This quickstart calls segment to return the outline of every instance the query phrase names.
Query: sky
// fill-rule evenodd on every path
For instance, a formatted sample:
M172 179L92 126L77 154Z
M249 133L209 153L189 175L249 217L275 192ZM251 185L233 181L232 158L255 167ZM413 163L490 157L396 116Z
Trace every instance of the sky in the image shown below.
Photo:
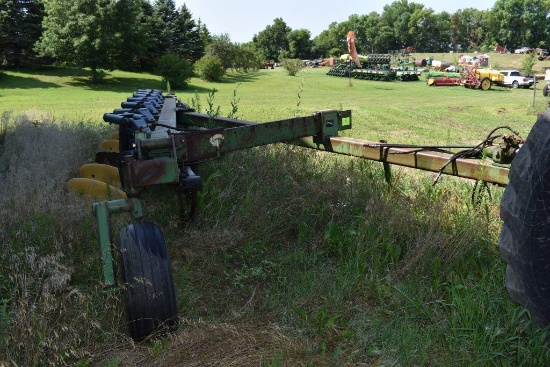
M366 15L373 11L382 14L384 5L388 5L396 1L374 0L347 0L343 1L331 0L174 0L178 9L185 3L192 14L194 21L200 19L212 35L229 34L231 42L242 43L252 41L253 36L265 29L268 25L272 25L275 18L281 18L292 30L301 29L310 30L312 39L328 28L329 24L333 22L342 22L348 19L351 14ZM422 4L438 13L445 11L452 13L460 9L473 8L480 10L490 10L494 5L496 0L465 0L457 1L435 0L411 0L410 2Z

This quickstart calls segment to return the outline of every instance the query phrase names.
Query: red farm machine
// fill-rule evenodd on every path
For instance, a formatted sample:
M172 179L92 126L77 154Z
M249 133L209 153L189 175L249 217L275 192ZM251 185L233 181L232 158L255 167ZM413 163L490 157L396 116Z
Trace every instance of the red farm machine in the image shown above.
M98 198L92 207L98 226L104 286L108 289L119 288L123 290L130 333L135 340L142 340L159 331L176 328L178 312L173 279L162 229L151 221L145 221L139 192L156 185L170 185L183 196L182 216L189 218L195 213L197 194L203 185L197 169L202 162L222 158L230 152L278 142L290 142L309 148L382 162L389 177L392 164L501 185L508 185L501 205L504 224L500 242L501 257L508 263L507 287L512 298L529 309L542 326L550 324L550 276L546 268L550 262L548 207L550 207L550 156L547 152L550 145L550 112L539 119L526 141L508 127L493 129L481 143L453 152L446 148L380 143L339 136L340 131L352 128L352 111L322 110L307 116L261 123L212 116L195 112L173 95L156 90L139 90L122 104L122 108L104 115L103 120L118 127L96 155L96 163L83 166L82 178L70 180L68 186ZM128 214L131 221L116 231L112 231L111 216L120 213ZM115 270L117 260L120 277L116 279Z

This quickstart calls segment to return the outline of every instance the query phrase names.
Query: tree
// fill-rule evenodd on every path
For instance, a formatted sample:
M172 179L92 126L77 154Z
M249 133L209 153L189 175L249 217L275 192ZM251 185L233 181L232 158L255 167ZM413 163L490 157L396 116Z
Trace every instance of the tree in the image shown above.
M543 43L550 41L548 19L547 19L550 12L550 2L547 0L497 0L490 13L489 23L492 36L492 40L498 44L505 45L511 48L516 48L530 45L537 46Z
M447 31L450 27L450 13L444 12L438 15L434 13L432 9L418 8L411 15L409 23L409 33L414 34L414 46L417 51L432 52L443 52L447 51L451 43L451 37L449 32Z
M237 47L232 43L228 34L223 34L221 35L213 36L211 42L207 45L205 50L205 54L209 55L216 56L220 59L224 70L226 70L234 67L234 61L236 57Z
M193 75L193 67L189 61L181 58L177 55L173 54L166 54L159 59L156 71L171 88L183 88L187 86L188 81Z
M459 10L451 15L450 23L451 40L453 49L458 51L461 50L475 50L481 45L487 43L488 29L488 25L486 19L486 12L471 8L467 8Z
M205 48L205 44L201 35L201 29L193 19L191 13L184 3L176 14L174 33L172 37L170 49L176 54L183 58L185 58L194 62L204 55Z
M148 1L142 0L119 0L114 3L113 12L109 15L111 19L105 22L111 27L103 30L115 34L119 41L113 43L113 49L111 50L113 67L125 70L137 70L142 69L143 65L142 61L146 56L148 45L151 43L149 30L144 13L144 8L147 9L147 4L151 10Z
M392 3L392 4L383 6L384 11L381 16L380 21L380 25L385 33L385 38L383 42L387 50L398 50L415 44L415 37L414 32L411 32L410 24L411 18L415 11L424 9L423 5L412 2L410 3L406 0L400 0Z
M277 18L273 20L273 25L269 25L262 31L254 35L252 43L253 42L258 50L264 57L267 60L279 61L282 55L288 51L288 43L287 38L288 34L292 29L286 25L282 18Z
M311 48L312 44L311 39L311 34L309 30L303 29L299 29L290 31L287 36L287 40L289 48L288 51L290 58L307 59L311 57Z
M122 46L121 40L118 33L110 30L116 30L113 17L115 5L114 0L44 0L46 15L43 22L44 31L37 47L41 55L52 57L58 61L84 67L90 67L92 71L92 80L96 81L101 78L100 69L113 69L115 65L113 59L113 50Z
M42 29L41 23L43 17L44 9L41 1L35 0L0 0L0 66L7 68L30 65L36 60L36 54L33 49L34 45L41 35Z

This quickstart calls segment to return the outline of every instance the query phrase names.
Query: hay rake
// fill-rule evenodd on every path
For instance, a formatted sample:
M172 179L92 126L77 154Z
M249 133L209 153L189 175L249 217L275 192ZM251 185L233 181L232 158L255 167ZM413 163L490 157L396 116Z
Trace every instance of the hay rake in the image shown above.
M196 112L170 94L165 95L159 90L140 89L121 104L121 108L105 114L103 120L118 127L101 146L95 157L96 163L82 166L81 177L70 180L68 186L72 189L96 198L93 209L98 228L104 285L107 289L119 286L123 290L130 335L136 340L143 340L160 331L177 327L177 306L173 280L164 237L161 228L153 222L143 220L142 202L138 196L143 189L154 185L169 184L178 190L185 203L183 216L188 219L192 217L196 209L196 196L202 185L201 177L196 173L200 162L222 157L230 152L280 142L290 142L309 148L382 162L388 179L391 179L390 163L398 165L502 185L508 184L508 165L523 141L515 135L490 135L482 144L454 153L442 151L440 147L423 147L373 142L338 136L340 131L352 128L352 111L322 110L307 116L261 123L212 116ZM132 221L120 229L114 242L111 226L111 216L120 213L128 213ZM115 279L115 259L118 259L120 280Z

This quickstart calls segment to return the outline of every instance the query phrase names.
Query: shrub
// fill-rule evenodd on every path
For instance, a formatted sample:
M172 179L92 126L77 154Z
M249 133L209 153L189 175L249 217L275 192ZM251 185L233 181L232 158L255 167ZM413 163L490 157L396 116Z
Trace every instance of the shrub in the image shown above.
M174 54L166 54L159 59L157 66L157 74L161 76L165 82L169 83L171 88L185 88L188 83L188 81L193 75L193 67L190 62Z
M294 76L298 73L297 72L304 68L304 66L303 62L299 59L286 59L284 60L283 61L283 65L287 72L289 76Z
M208 81L220 81L222 77L225 73L225 68L223 67L221 59L217 56L209 55L205 55L194 64L196 74L202 79Z
M533 75L533 69L534 65L536 62L536 55L533 51L533 53L527 54L523 56L521 65L523 70L524 74L529 75Z

